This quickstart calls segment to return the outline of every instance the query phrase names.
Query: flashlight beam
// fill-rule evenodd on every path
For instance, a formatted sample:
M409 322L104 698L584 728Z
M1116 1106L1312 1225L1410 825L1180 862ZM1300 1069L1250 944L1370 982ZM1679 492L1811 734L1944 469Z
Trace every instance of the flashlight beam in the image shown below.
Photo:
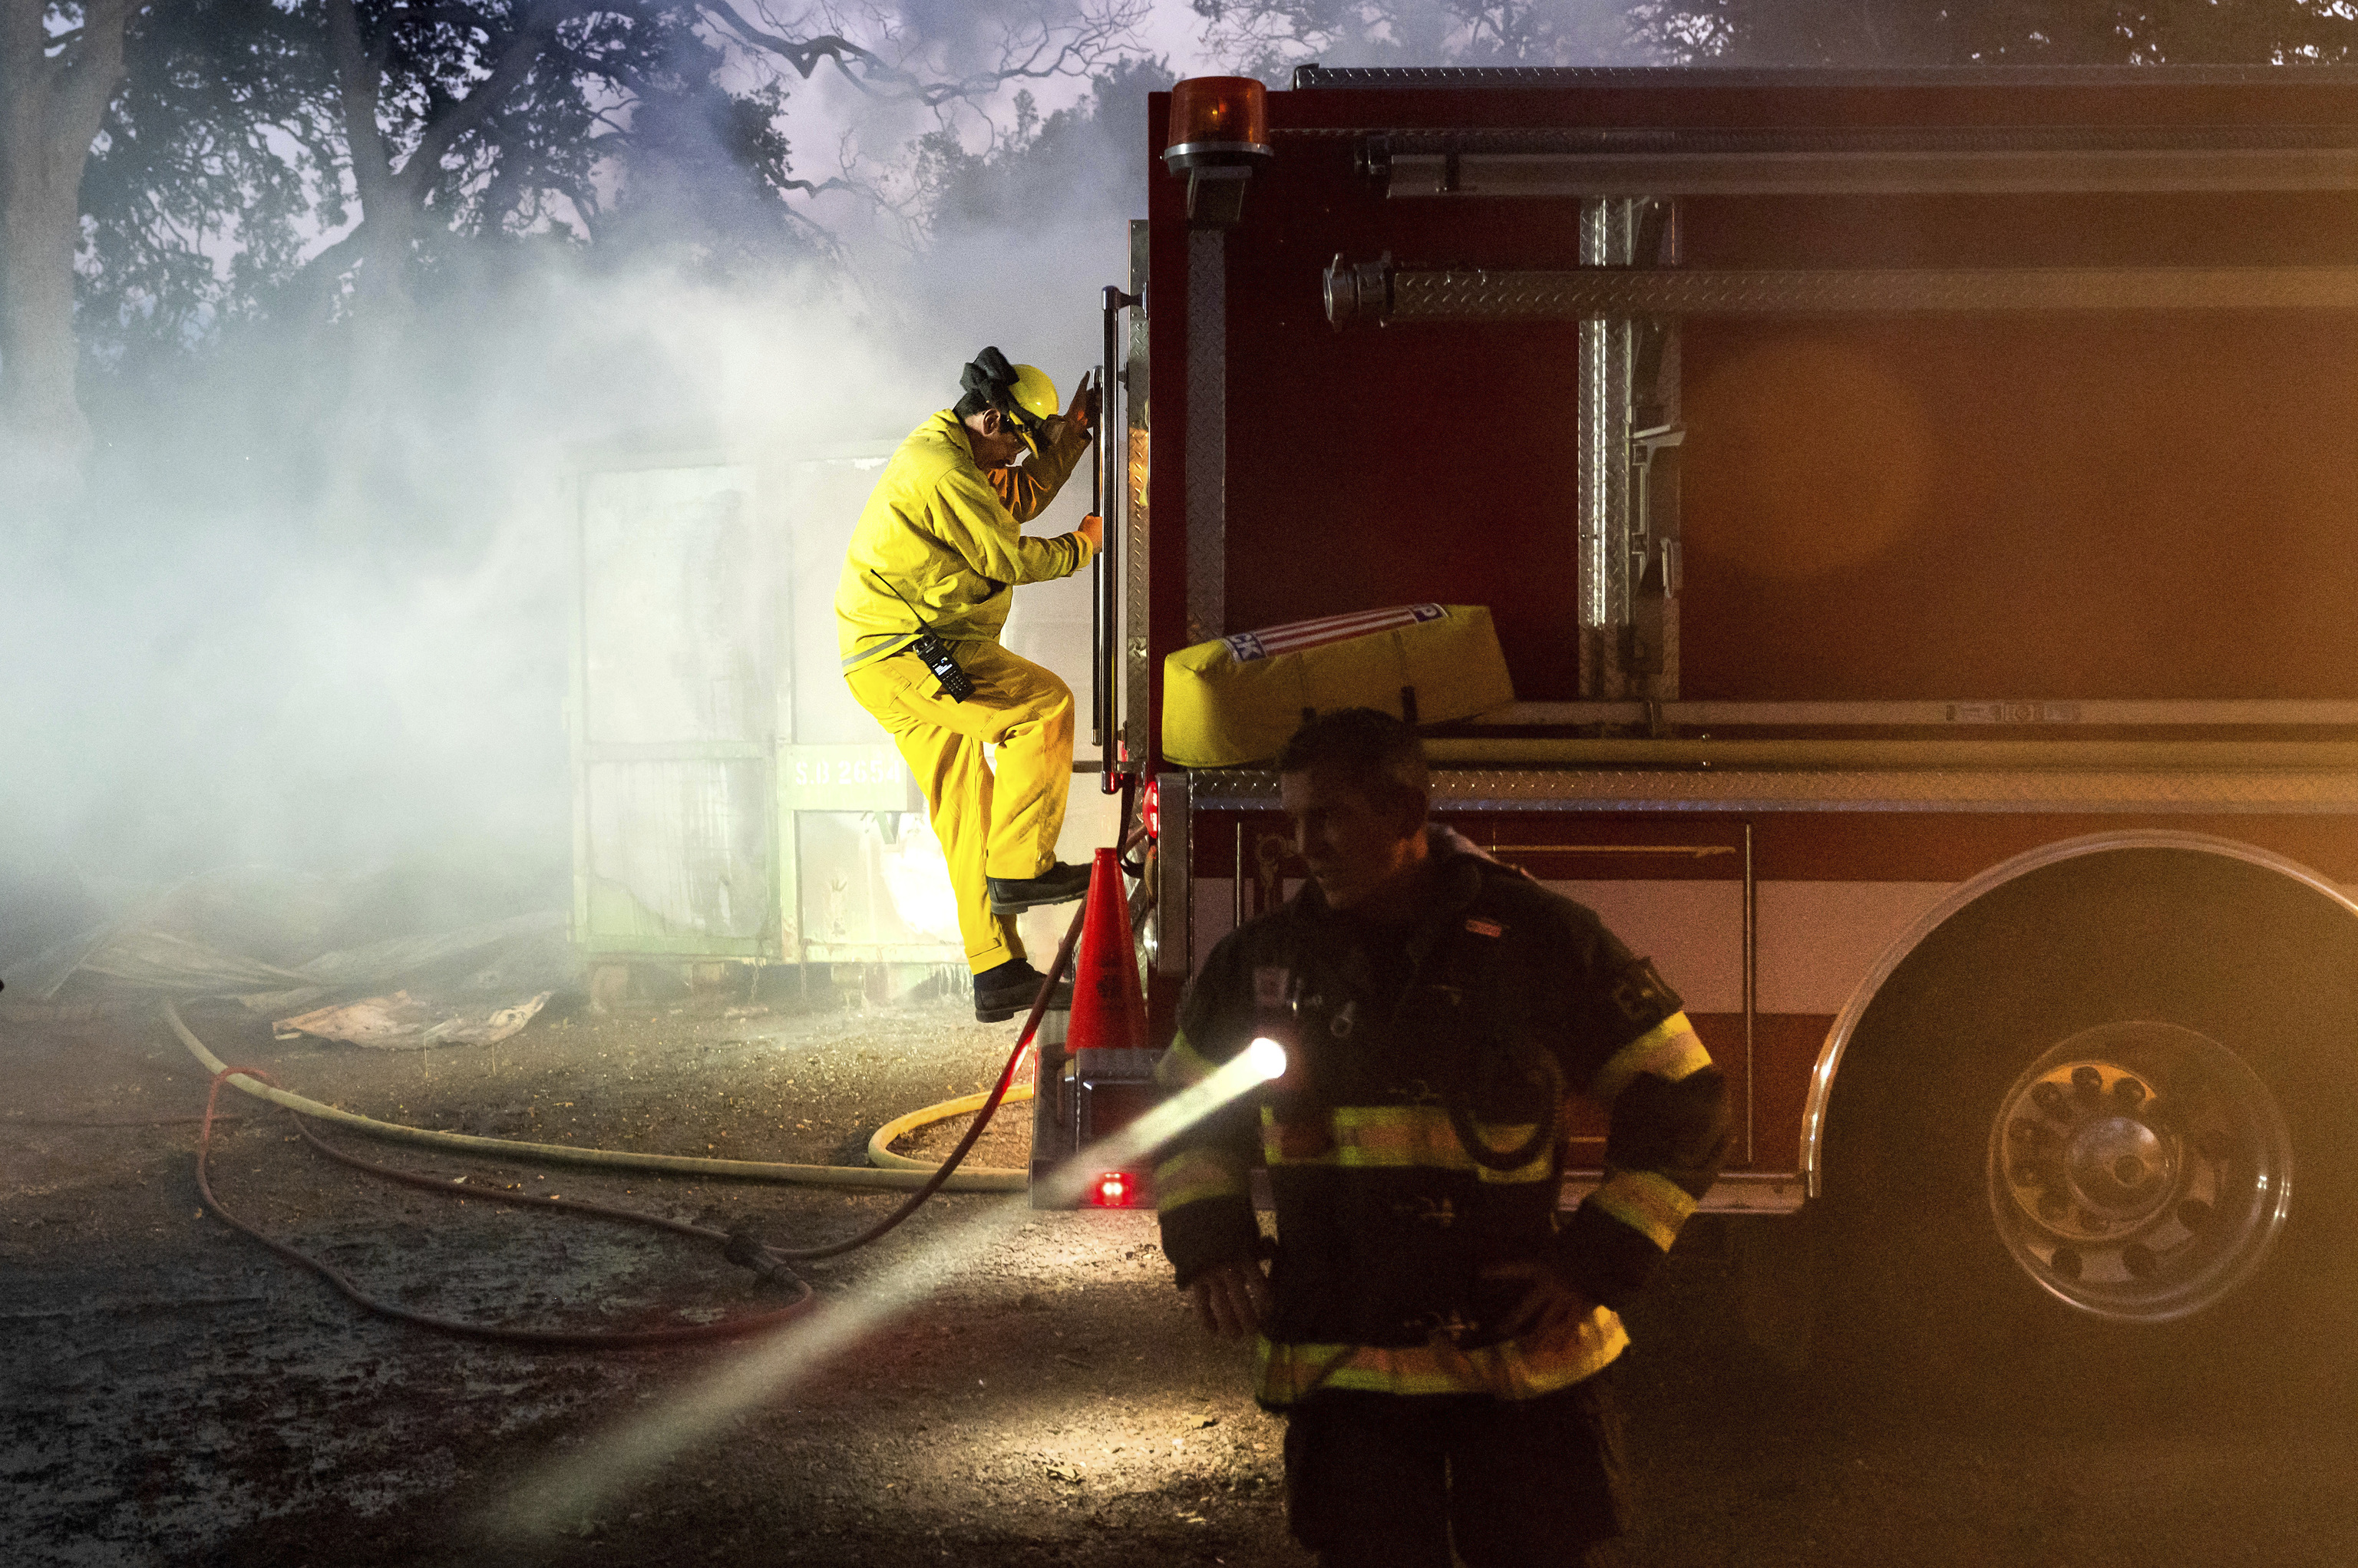
M1048 1200L1044 1206L1060 1206L1077 1202L1103 1171L1127 1169L1191 1125L1284 1073L1286 1053L1275 1041L1262 1038L1198 1083L1174 1096L1065 1162L1034 1184Z
M1014 1233L1033 1217L1032 1199L1020 1195L993 1204L914 1257L902 1260L738 1354L638 1419L609 1431L525 1480L487 1525L503 1538L536 1537L579 1526L611 1498L644 1480L746 1408L784 1392L829 1361L881 1330L900 1313L936 1292L970 1262ZM1217 1071L1055 1167L1040 1184L1055 1204L1074 1204L1107 1169L1125 1169L1186 1128L1283 1073L1284 1051L1273 1041L1259 1040Z

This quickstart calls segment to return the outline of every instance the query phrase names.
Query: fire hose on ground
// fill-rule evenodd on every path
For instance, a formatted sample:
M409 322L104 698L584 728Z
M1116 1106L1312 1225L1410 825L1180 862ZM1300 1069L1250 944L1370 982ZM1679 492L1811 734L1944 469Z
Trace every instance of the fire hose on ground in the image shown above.
M841 1255L882 1238L938 1191L1021 1191L1028 1179L1023 1170L984 1169L961 1173L959 1167L1001 1104L1032 1098L1032 1091L1012 1082L1083 931L1086 904L1076 913L993 1089L931 1105L889 1121L869 1142L870 1167L829 1166L666 1155L536 1143L410 1127L342 1110L280 1088L258 1069L224 1064L189 1030L173 1003L163 1006L165 1022L211 1076L196 1158L198 1184L209 1211L282 1257L321 1276L356 1304L377 1315L468 1337L551 1348L635 1348L707 1341L761 1331L806 1309L811 1288L784 1265ZM799 1292L793 1303L776 1311L687 1327L637 1331L582 1331L506 1328L423 1314L373 1298L335 1268L267 1234L222 1207L210 1184L209 1158L217 1099L224 1085L285 1108L300 1134L319 1152L369 1174L453 1197L477 1197L523 1207L557 1209L647 1226L721 1243L730 1260L768 1276L784 1276ZM894 1211L852 1237L816 1247L784 1248L763 1242L744 1231L728 1232L633 1210L560 1197L532 1197L368 1162L328 1143L310 1125L315 1120L347 1126L376 1138L527 1162L728 1178L767 1183L914 1189ZM889 1143L916 1128L970 1111L979 1112L955 1148L938 1165L891 1152Z

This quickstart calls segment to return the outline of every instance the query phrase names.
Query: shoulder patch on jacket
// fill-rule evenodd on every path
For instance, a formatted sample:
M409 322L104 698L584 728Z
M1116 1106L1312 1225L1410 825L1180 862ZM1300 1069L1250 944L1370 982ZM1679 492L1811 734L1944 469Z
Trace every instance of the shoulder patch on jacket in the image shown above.
M1639 957L1615 976L1609 993L1613 1004L1628 1022L1650 1027L1681 1010L1682 1000L1660 979L1649 958Z
M1257 966L1253 971L1254 1005L1260 1008L1276 1009L1285 1006L1289 971L1282 966Z

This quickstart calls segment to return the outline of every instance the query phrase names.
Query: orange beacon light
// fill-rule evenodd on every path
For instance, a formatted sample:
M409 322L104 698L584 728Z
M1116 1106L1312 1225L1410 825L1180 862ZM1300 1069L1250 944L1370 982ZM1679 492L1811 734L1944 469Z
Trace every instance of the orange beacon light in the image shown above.
M1187 215L1193 226L1225 229L1240 221L1244 191L1256 167L1274 156L1269 141L1266 87L1257 79L1247 77L1202 77L1183 80L1173 87L1167 143L1163 155L1167 169L1188 178Z

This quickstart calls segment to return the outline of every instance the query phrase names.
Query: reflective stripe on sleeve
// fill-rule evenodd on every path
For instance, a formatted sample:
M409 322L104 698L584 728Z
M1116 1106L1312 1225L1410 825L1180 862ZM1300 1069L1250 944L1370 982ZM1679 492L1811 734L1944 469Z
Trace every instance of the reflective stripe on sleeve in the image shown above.
M1189 1087L1209 1076L1218 1066L1196 1051L1183 1033L1178 1033L1154 1068L1154 1080L1160 1087L1174 1091Z
M1694 1212L1697 1201L1670 1179L1654 1172L1624 1170L1612 1172L1587 1199L1610 1217L1647 1238L1664 1252L1670 1249L1685 1219Z
M1592 1376L1614 1360L1629 1344L1617 1314L1600 1306L1552 1341L1529 1338L1463 1349L1442 1340L1422 1346L1384 1346L1256 1341L1255 1395L1263 1405L1282 1409L1322 1389L1350 1390L1403 1395L1483 1393L1503 1400L1523 1400L1554 1392Z
M1273 1107L1262 1107L1264 1159L1269 1165L1322 1165L1353 1167L1425 1167L1475 1173L1483 1183L1513 1184L1553 1180L1556 1174L1552 1148L1542 1147L1531 1160L1508 1172L1494 1171L1478 1163L1464 1147L1444 1107L1426 1105L1336 1108L1326 1119L1333 1146L1314 1156L1286 1155ZM1515 1151L1532 1137L1536 1124L1494 1125L1476 1122L1473 1129L1489 1149L1502 1152Z
M1639 1073L1650 1073L1673 1084L1713 1064L1708 1054L1682 1011L1676 1013L1615 1053L1599 1070L1590 1087L1591 1096L1608 1107Z
M1158 1212L1170 1213L1188 1204L1210 1198L1247 1197L1249 1190L1246 1172L1234 1156L1217 1149L1191 1149L1183 1151L1154 1167L1154 1189Z

